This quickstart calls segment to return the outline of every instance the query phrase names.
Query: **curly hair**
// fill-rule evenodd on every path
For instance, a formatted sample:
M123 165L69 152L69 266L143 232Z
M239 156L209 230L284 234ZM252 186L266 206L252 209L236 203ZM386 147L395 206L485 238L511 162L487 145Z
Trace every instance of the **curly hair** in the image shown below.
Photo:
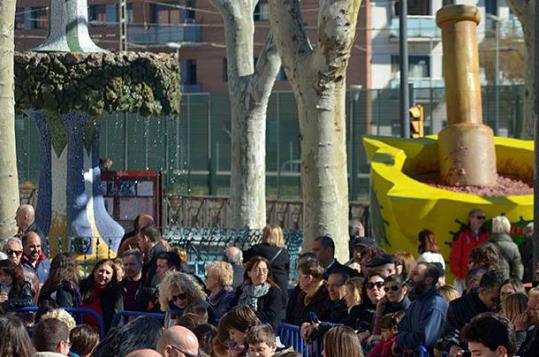
M13 287L15 291L20 291L25 283L23 270L22 266L16 264L9 260L0 260L0 272L10 276L13 282Z
M472 250L469 256L469 264L474 268L484 268L488 270L499 270L500 268L501 255L496 245L490 242L486 242Z
M188 307L203 303L206 299L207 295L199 284L195 281L193 277L185 273L174 271L168 271L162 281L158 286L159 292L159 298L160 306L162 311L167 311L170 306L170 301L173 295L172 292L175 288L187 294Z
M216 277L219 283L223 287L227 287L232 286L233 280L233 268L231 264L227 262L221 261L215 261L207 266L207 275L212 274Z
M65 323L70 331L74 328L76 327L76 322L72 315L70 314L65 310L61 308L57 308L47 312L41 316L41 320L52 319L56 319L61 321Z

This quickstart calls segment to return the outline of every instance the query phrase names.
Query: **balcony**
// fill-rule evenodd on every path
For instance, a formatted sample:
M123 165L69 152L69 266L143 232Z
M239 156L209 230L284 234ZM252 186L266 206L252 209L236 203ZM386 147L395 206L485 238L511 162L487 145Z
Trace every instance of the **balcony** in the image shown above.
M437 42L441 40L441 33L439 28L437 27L434 16L421 16L409 15L407 18L407 24L408 42L428 42L432 40ZM391 19L389 34L390 41L398 42L399 38L399 17L395 17Z
M154 25L150 26L136 25L128 25L128 38L130 42L143 45L164 45L168 42L188 42L199 43L202 39L202 27L197 24L183 24L179 25Z

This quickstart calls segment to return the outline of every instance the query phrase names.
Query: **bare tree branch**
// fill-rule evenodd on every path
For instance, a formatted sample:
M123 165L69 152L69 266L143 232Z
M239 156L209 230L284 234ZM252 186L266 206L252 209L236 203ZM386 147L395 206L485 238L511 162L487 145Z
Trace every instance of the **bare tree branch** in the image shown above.
M267 100L271 94L271 91L275 81L281 65L281 60L277 50L277 47L274 41L274 37L272 32L269 32L264 48L262 49L258 58L254 75L251 78L250 84L251 90L251 96L257 101Z

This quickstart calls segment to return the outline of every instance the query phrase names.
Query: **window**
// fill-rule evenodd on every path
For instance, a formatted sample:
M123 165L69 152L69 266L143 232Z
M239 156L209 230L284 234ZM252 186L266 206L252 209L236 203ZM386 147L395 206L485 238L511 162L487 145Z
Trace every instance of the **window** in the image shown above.
M157 24L180 24L180 9L173 7L165 5L157 4L151 4L152 23Z
M260 0L257 4L254 11L254 21L268 21L269 19L269 5L267 0Z
M33 29L44 29L48 27L48 19L47 12L46 8L40 7L32 7L31 9L30 28Z
M186 9L182 9L182 21L186 23L194 23L196 14L195 13L195 6L196 8L195 0L185 0L185 5Z
M407 7L408 15L431 15L431 11L430 0L408 0ZM400 16L400 1L396 1L394 6L395 16Z
M424 56L411 55L409 58L409 78L425 78L430 77L430 56ZM391 58L391 72L395 77L399 76L400 70L399 56L394 54Z
M23 8L16 8L15 23L15 30L21 30L25 29L25 9Z
M493 16L498 16L498 7L497 0L485 0L485 12L488 14L495 15Z
M98 4L100 5L90 5L89 8L89 20L92 24L94 26L103 26L106 24L107 20L107 11L106 5L102 4Z
M190 60L182 60L181 63L181 74L182 84L185 85L193 85L197 84L197 65L196 60L188 59Z

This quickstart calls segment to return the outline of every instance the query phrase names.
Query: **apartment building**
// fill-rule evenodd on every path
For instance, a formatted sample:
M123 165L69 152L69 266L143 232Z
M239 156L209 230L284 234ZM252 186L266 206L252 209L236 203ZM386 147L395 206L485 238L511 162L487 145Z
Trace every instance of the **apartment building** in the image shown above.
M129 50L164 52L178 51L181 62L183 92L199 92L222 93L227 91L225 40L223 22L221 16L208 0L180 0L176 1L162 0L127 0L127 36ZM28 50L43 42L47 34L48 23L47 0L19 0L17 4L16 27L16 49L20 51ZM99 46L113 51L119 49L119 2L112 0L88 0L88 11L91 36ZM357 34L348 71L348 83L355 86L370 87L370 51L371 45L367 30L370 26L370 0L363 0L357 27ZM255 58L263 47L269 28L269 10L267 0L260 0L254 14L256 25L254 54ZM318 0L304 0L302 5L306 27L311 38L315 40L318 9ZM290 90L283 70L278 75L274 90Z

